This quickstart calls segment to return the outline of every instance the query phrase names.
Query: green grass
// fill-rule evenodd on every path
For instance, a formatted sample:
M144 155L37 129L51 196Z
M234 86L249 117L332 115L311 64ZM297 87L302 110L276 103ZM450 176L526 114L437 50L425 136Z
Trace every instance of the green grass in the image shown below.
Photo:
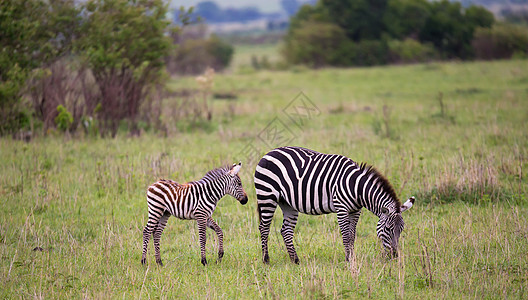
M278 50L279 46L275 44L257 44L255 45L240 45L235 47L235 54L229 68L231 71L238 72L248 72L252 66L252 57L256 57L260 63L265 56L271 64L277 63L281 58Z
M174 117L171 110L177 99L166 99L163 119L167 127L167 136L149 131L138 138L129 138L125 132L112 141L81 136L74 139L58 136L40 137L28 144L7 138L0 138L0 298L317 298L526 298L528 277L528 204L527 196L528 112L528 60L491 62L453 63L349 69L296 70L292 71L218 74L215 79L214 91L230 91L239 95L236 101L214 100L212 124L182 126L186 121ZM280 139L268 138L269 146L257 137L275 117L290 129L291 144L344 155L373 164L389 178L401 198L417 195L416 205L404 215L406 225L401 241L402 254L398 260L383 259L375 233L376 217L365 210L358 224L354 264L347 264L335 215L316 217L302 215L296 229L295 243L301 262L299 266L290 263L280 235L281 213L276 214L270 236L270 266L262 265L252 174L255 166L241 150L252 144L261 154L280 144ZM209 169L239 160L243 161L242 180L250 199L248 205L242 206L229 196L222 200L213 216L225 233L225 255L221 264L216 264L216 237L209 229L207 249L208 267L201 266L196 222L170 219L161 243L164 268L156 266L151 242L147 268L140 264L143 227L146 221L145 188L160 177L183 182L200 178ZM283 110L301 91L315 104L319 112L299 126L292 123ZM184 78L169 82L171 89L197 88L194 78ZM445 108L441 114L439 92ZM387 107L391 115L383 115L383 106Z

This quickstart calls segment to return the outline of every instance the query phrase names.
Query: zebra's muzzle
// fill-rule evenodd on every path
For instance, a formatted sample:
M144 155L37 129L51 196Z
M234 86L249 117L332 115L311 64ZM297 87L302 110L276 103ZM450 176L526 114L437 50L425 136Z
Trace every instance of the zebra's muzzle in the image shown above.
M385 248L385 254L387 258L391 259L398 258L398 250L394 248Z
M244 205L248 202L248 198L247 195L243 195L245 196L243 198L239 200L242 205Z

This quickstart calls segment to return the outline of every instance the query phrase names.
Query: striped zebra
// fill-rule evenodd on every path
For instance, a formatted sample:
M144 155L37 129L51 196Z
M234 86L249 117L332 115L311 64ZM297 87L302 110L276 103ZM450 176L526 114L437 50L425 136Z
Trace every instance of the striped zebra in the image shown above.
M257 205L259 216L263 258L264 263L269 263L268 242L271 221L278 204L283 212L283 223L281 231L291 262L298 264L299 260L293 244L293 235L299 212L311 215L318 215L336 213L345 249L345 257L348 262L352 256L356 232L356 226L361 212L361 208L365 207L380 218L377 227L377 234L388 253L393 256L397 255L399 237L404 228L404 224L401 213L410 208L416 200L412 197L402 205L387 179L371 166L364 164L358 164L345 156L333 154L325 154L299 147L281 147L268 152L258 163L254 177L254 181L257 197Z
M196 220L198 225L200 246L201 246L201 261L203 265L207 264L205 247L206 243L206 226L217 232L219 246L218 263L222 258L224 253L223 246L223 231L211 217L219 200L228 193L245 206L248 200L238 173L241 168L241 163L228 167L222 167L209 171L201 180L180 184L171 180L160 180L150 185L147 191L148 213L148 221L143 231L143 251L141 263L145 265L148 245L151 235L153 235L156 261L159 265L163 265L160 253L160 239L168 218L172 215L180 219L191 220Z

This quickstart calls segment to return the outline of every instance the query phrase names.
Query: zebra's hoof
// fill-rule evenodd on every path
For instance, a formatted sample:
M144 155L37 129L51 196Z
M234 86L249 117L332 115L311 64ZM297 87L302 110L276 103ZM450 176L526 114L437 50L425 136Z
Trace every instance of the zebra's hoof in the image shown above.
M218 255L217 263L219 263L217 264L221 263L224 253L225 252L219 252Z
M265 264L269 264L269 255L265 254L267 255L264 255L263 259L263 263Z
M146 258L142 258L141 260L141 264L144 265L146 264Z
M157 259L156 261L159 266L163 266L163 263L161 259Z
M205 257L201 259L201 261L202 265L206 266L207 265L207 261Z
M292 259L292 262L295 264L299 265L300 262L298 257L296 257Z

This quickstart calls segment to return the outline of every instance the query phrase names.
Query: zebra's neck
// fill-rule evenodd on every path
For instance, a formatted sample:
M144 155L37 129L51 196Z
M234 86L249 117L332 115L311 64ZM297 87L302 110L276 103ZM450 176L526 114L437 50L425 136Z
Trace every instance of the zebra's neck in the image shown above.
M199 195L200 193L200 198L216 205L220 199L226 195L226 181L224 176L213 178L203 178L202 180L195 182L193 187Z
M351 169L350 173L348 186L350 187L350 197L362 207L364 207L379 217L382 215L382 208L386 208L390 210L396 208L398 201L392 188L386 178L385 178L375 169L369 166L355 164L355 167Z

